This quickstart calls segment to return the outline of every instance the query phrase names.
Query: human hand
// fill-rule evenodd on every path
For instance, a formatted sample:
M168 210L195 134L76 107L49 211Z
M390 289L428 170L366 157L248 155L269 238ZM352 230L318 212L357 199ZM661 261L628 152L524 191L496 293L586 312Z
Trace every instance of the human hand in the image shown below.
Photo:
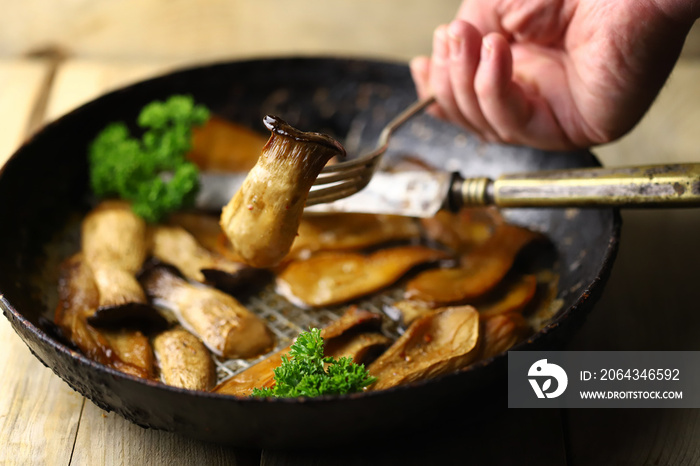
M636 124L651 104L672 69L694 19L692 1L666 0L625 0L605 2L594 0L464 0L454 21L437 28L434 35L432 57L417 57L410 64L419 97L434 95L438 105L430 110L434 114L463 126L485 140L528 145L544 149L570 149L608 142L622 136Z

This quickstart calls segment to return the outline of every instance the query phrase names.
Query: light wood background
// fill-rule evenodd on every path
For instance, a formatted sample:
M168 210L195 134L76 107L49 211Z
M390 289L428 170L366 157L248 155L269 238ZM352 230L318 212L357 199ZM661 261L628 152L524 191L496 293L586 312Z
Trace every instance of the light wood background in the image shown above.
M460 1L374 0L325 1L321 0L202 0L26 0L5 4L0 24L0 165L29 134L46 122L113 88L181 66L214 60L255 56L308 55L351 55L404 61L417 54L429 52L433 27L451 19ZM271 465L294 464L463 464L468 457L478 464L688 464L700 462L700 424L697 410L595 411L499 412L485 425L417 446L373 446L372 457L350 453L342 458L330 452L290 452L232 449L140 428L87 402L35 359L4 319L0 319L0 464L264 464ZM623 242L613 275L600 304L571 346L576 349L700 349L700 307L697 300L700 214L695 210L676 211L624 212ZM696 27L671 78L647 116L631 133L615 143L594 149L606 165L700 160L700 42Z
M118 60L144 60L207 61L234 57L288 54L337 54L385 57L403 59L430 52L432 29L453 17L462 0L160 0L24 0L5 3L0 21L0 56L13 57L48 48L58 48L73 57ZM686 56L700 55L700 28L696 27L689 37L685 52Z
M58 47L75 57L126 60L208 60L255 55L335 53L409 58L417 52L428 53L432 29L439 23L449 21L459 5L459 0L424 1L420 0L389 1L361 0L330 1L326 0L68 0L23 0L12 5L0 21L0 54L15 55L46 47Z

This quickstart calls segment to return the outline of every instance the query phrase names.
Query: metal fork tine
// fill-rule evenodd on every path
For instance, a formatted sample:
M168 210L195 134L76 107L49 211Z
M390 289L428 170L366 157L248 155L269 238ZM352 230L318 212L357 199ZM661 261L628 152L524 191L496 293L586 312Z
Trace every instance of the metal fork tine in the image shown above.
M309 194L306 204L307 206L326 202L331 202L352 195L365 187L371 179L371 172L367 172L364 176L349 179L331 186L326 186L322 188L312 190Z
M375 151L369 154L367 154L359 158L343 162L333 165L328 165L323 168L321 175L333 173L340 173L360 167L366 166L370 164L374 164L376 157Z
M314 185L310 193L311 194L345 185L357 184L365 179L369 180L370 178L367 173L358 173L350 177L341 179L336 181L332 183L327 183L320 185Z
M375 150L356 159L325 167L313 185L324 187L310 192L306 202L307 206L334 201L351 195L362 189L368 184L381 157L388 148L389 138L395 130L414 115L435 101L432 97L415 102L397 116L383 129Z
M313 205L331 202L348 197L358 192L361 188L357 185L353 185L340 189L335 189L335 188L327 190L326 189L318 191L318 195L308 197L305 204L307 207Z
M314 198L325 195L325 194L353 188L358 190L365 186L370 180L372 176L363 176L359 177L354 177L335 184L324 185L320 188L311 190L309 194L309 198Z
M363 165L358 167L342 172L326 174L322 173L315 181L314 186L319 186L356 177L363 176L367 172L369 167Z

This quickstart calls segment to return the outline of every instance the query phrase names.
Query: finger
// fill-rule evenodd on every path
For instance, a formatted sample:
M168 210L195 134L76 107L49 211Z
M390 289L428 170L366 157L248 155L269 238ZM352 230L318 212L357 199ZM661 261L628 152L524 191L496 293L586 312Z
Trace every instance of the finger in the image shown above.
M474 79L480 58L482 36L474 26L461 20L455 20L448 26L448 31L450 58L449 72L452 91L456 105L462 115L478 133L488 140L496 140L496 135L481 111L474 87Z
M409 64L411 75L415 85L418 98L423 99L430 96L429 82L430 58L425 56L419 56L412 59Z
M548 104L539 94L527 94L520 85L513 81L513 59L510 47L505 38L497 33L491 33L482 40L481 59L475 77L475 88L480 107L484 116L501 140L508 143L525 144L545 149L565 148L574 146L563 133Z
M437 104L430 107L428 112L437 117L445 119L450 119L450 113L444 110L451 100L449 89L449 83L447 67L446 63L448 52L445 34L445 26L442 25L435 29L433 36L433 47L429 70L429 78L428 87L430 92L435 98Z
M504 11L518 10L512 7L508 8L503 6L502 1L494 0L487 2L476 0L464 0L461 5L456 16L456 17L473 25L483 35L493 32L498 32L510 39L510 36L503 26L503 19L502 15Z
M434 95L433 94L430 85L430 73L431 61L429 57L419 56L411 60L409 67L415 85L418 99L425 99ZM433 104L428 107L428 113L440 118L446 118L437 104Z
M433 109L434 114L470 129L472 132L479 133L467 120L462 114L455 100L453 93L450 75L450 55L447 29L447 25L441 25L435 30L433 44L433 52L429 75L429 80L430 88L439 106L439 110Z

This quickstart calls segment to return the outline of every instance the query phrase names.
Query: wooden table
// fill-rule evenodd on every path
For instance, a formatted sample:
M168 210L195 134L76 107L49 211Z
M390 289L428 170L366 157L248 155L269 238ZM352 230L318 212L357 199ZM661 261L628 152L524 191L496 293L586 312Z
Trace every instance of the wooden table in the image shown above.
M111 413L104 412L78 394L36 360L3 318L0 322L0 420L0 461L4 464L238 464L242 465L335 464L536 464L540 465L657 464L691 465L700 463L700 418L698 410L499 410L478 425L466 422L463 429L416 446L386 445L368 438L368 443L383 446L343 456L331 451L263 451L217 446L162 432L142 429ZM573 342L571 350L700 350L700 305L698 299L700 210L657 211L625 211L622 244L617 262L603 298ZM0 60L0 165L24 138L43 124L107 90L170 69L174 63L144 63L85 60L56 60L49 58ZM693 61L680 62L663 93L643 122L622 141L595 150L606 165L700 160L700 63Z

